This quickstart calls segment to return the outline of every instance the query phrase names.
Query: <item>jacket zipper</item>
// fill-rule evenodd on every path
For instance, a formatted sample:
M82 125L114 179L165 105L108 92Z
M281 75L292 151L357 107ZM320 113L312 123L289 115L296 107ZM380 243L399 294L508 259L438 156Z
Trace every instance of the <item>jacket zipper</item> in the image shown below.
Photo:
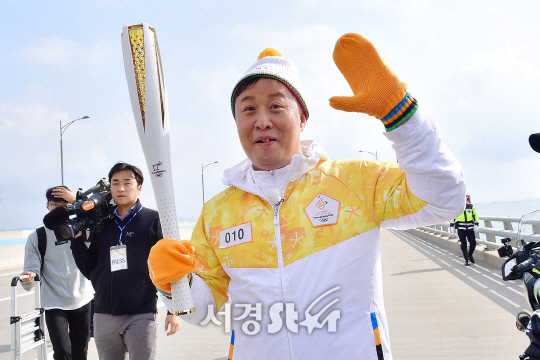
M271 204L269 200L268 201L264 195L264 193L260 187L261 192L258 196L265 201L270 204L273 209L273 213L274 219L273 218L276 247L280 282L280 286L281 296L283 304L285 304L284 288L283 281L283 261L281 239L281 235L279 219L279 211L280 207L284 200L284 195L286 187L282 191L282 200L277 204ZM291 164L291 168L286 176L286 181L283 183L288 184L293 171L297 165L294 156ZM289 359L292 360L291 349L291 341L288 329L286 329L287 343ZM249 190L236 186L238 188L244 191L252 194L257 195L253 190ZM274 175L273 171L271 175ZM256 183L254 184L258 187Z
M274 217L273 221L274 225L274 231L276 238L276 246L278 265L282 303L285 304L285 300L283 278L283 267L284 269L283 259L281 237L281 231L279 219L279 212L281 205L284 201L285 189L282 184L280 188L281 193L281 201L276 204L271 204L274 211ZM287 340L288 351L289 359L293 360L292 359L291 348L291 341L289 332L287 328L285 329ZM296 165L296 163L292 160L290 169L286 177L285 184L288 184L292 173ZM271 173L274 175L274 172Z
M270 204L273 209L273 216L274 230L276 238L276 248L277 254L279 275L280 281L280 288L282 303L285 304L284 288L283 283L283 261L281 241L281 235L279 219L279 210L282 202L277 205L273 205L264 198L263 195L260 195L261 199L265 200ZM289 359L292 360L291 350L291 341L288 329L286 329L287 343ZM247 190L243 189L242 190L247 192Z
M281 235L279 219L279 211L281 203L277 205L272 205L274 212L274 222L273 220L275 230L276 242L276 248L277 254L280 283L280 289L281 293L282 303L285 304L284 288L283 281L283 259L282 252ZM291 342L288 329L286 329L287 343L288 347L289 359L292 359L291 352Z

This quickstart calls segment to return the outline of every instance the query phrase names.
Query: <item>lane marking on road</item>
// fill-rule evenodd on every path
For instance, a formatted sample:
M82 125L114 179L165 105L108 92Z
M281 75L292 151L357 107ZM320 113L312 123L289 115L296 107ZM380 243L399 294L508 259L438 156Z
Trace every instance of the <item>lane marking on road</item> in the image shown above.
M474 265L477 267L489 272L491 272L491 270L486 268L481 265Z
M464 276L467 277L467 275L463 272L457 269L453 269L453 271L455 271Z
M507 285L507 289L508 289L516 293L517 294L522 295L524 294L523 291L519 291L512 287L508 286Z
M498 273L494 273L493 270L481 265L475 264L467 268L467 271L472 271L479 274L485 278L509 290L518 295L523 295L522 291L517 290L513 284L505 284ZM399 238L407 242L414 247L417 247L421 249L422 246L432 249L440 253L440 252L433 248L432 245L423 240L406 233L402 233L390 231ZM453 253L448 251L445 249L439 249L445 252L449 255L445 259L449 261L461 264L461 258ZM467 278L483 288L489 288L489 287L472 278L467 274L455 268L451 269L462 275L467 277ZM520 307L521 306L501 295L492 289L489 290L489 291L516 307ZM429 255L446 265L449 265L444 261L437 256L436 258L433 253Z
M471 271L477 272L475 273L481 274L482 272L478 270L474 269L474 265L472 265L467 268Z
M490 292L501 298L511 304L516 307L520 307L521 306L517 304L505 297L501 295L495 291L491 289L488 291Z
M489 287L475 280L471 277L468 277L468 281L469 280L486 289Z
M0 276L7 276L17 274L21 274L22 270L21 271L8 273L4 274L0 274Z
M440 259L439 258L439 262L440 262L446 265L447 266L451 267L452 266L448 263Z
M21 294L19 294L18 293L17 298L24 296L30 295L36 293L33 291L25 293ZM2 301L10 300L11 298L12 297L8 297L0 299L0 303Z
M482 274L482 276L488 279L493 282L497 283L499 285L503 285L502 282L502 278L501 280L501 281L500 281L493 279L489 276L485 274Z

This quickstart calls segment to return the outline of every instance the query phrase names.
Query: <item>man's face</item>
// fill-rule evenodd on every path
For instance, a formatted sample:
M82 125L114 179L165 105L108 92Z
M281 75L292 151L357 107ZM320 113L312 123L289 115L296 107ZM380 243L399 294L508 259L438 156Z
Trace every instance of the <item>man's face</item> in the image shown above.
M295 97L287 87L277 80L262 78L253 85L245 90L235 99L235 109L237 128L240 140L244 150L251 161L255 170L270 170L284 167L290 163L293 155L300 153L300 134L306 125L306 117L301 112Z
M62 206L60 207L65 207L70 204L69 203L65 201L61 200L52 200L47 202L47 206L46 206L49 212L56 208L57 207Z
M113 174L111 178L111 193L114 200L118 206L124 206L128 205L133 206L137 201L138 196L140 193L142 186L137 184L137 182L132 172L127 170L122 170Z

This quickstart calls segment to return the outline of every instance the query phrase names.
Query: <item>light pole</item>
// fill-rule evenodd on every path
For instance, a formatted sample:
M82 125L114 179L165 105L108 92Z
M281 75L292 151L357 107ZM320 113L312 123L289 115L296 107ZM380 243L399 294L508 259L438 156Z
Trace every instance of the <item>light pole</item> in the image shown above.
M81 118L79 118L71 121L63 126L62 127L62 122L60 119L60 137L61 157L61 175L62 185L64 185L63 163L63 143L62 138L63 134L67 128L68 127L73 123L79 120L87 119L90 117L88 116L84 116Z
M378 160L377 151L375 151L375 153L368 151L364 151L360 150L359 152L363 152L368 153L374 156L376 160Z
M202 190L203 204L203 206L205 202L204 199L204 172L205 168L209 166L210 165L218 163L218 161L216 161L214 162L206 165L202 165L201 178L202 176Z

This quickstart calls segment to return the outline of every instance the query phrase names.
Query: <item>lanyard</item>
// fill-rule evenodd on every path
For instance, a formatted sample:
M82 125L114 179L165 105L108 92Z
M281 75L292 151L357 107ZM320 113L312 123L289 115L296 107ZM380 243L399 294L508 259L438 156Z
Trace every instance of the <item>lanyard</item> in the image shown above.
M115 218L115 221L117 225L120 230L120 234L118 242L118 245L122 245L122 241L121 241L123 233L123 231L127 226L135 217L142 209L143 207L141 206L139 210L135 213L127 223L122 227L118 224L117 220Z

